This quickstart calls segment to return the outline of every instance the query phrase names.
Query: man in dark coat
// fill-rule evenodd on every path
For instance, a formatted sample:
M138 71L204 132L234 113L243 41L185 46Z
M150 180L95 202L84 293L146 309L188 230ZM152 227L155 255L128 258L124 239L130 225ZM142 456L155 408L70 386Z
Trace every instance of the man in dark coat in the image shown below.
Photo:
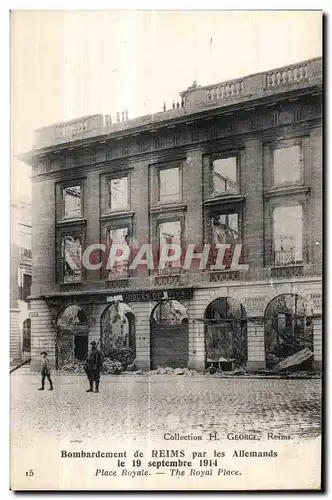
M51 372L49 362L47 358L47 352L44 351L40 353L42 358L41 363L41 371L42 383L41 388L38 389L40 390L44 390L45 382L45 378L47 378L49 382L50 386L49 390L53 391L53 385L51 377Z
M95 381L95 392L98 393L99 391L100 373L102 366L102 356L100 352L97 348L96 342L92 341L90 344L91 348L88 354L85 364L85 369L89 382L90 386L87 392L93 392L93 384Z

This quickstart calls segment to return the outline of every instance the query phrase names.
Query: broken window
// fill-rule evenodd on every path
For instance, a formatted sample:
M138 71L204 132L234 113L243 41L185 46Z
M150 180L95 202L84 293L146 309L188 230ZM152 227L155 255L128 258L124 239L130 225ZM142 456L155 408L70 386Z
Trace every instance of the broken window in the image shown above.
M273 150L274 172L274 184L293 184L299 182L301 179L301 150L300 145L292 145L294 146L285 147Z
M107 246L110 251L113 244L129 246L129 234L128 227L123 227L125 228L108 229L107 234ZM115 260L112 265L112 269L107 269L108 279L121 278L121 277L126 278L128 275L129 260ZM122 254L122 250L119 248L113 258Z
M124 176L124 177L113 179L108 179L109 199L109 206L111 210L124 210L128 209L128 177Z
M161 256L163 247L165 245L177 245L181 247L181 236L182 230L180 221L171 221L169 222L164 222L159 224L159 250ZM166 261L164 269L158 270L162 273L167 273L175 270L180 268L181 264L180 259L172 261ZM169 249L166 255L172 255L174 250Z
M232 213L228 214L224 214L216 215L212 216L211 220L212 228L212 244L229 244L234 245L240 242L239 225L239 218L238 213Z
M239 192L239 187L237 177L237 160L236 156L231 156L231 157L215 159L212 163L212 194L213 196L221 194L233 194Z
M274 248L274 265L278 266L302 263L303 259L303 231L302 208L301 204L296 206L280 207L275 208L273 214L273 226Z
M82 216L82 210L81 189L81 185L72 186L63 188L63 192L64 214L64 218L78 218Z
M61 252L63 267L63 282L68 283L66 282L80 281L82 278L82 236L80 235L75 236L67 235L62 237Z
M167 203L176 202L180 201L180 171L179 166L175 168L161 169L159 171L159 201L162 203Z
M154 324L184 324L188 323L188 315L185 306L174 300L162 301L155 309L152 316L152 320Z

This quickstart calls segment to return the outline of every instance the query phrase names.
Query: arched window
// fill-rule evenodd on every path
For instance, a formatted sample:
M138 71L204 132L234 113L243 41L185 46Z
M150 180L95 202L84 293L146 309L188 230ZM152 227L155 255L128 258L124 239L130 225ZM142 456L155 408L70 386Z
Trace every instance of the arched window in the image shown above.
M313 328L311 316L312 312L308 307L306 301L300 296L296 294L284 294L276 297L270 302L266 308L264 316L265 332L265 349L267 366L271 367L286 357L290 356L305 348L313 349Z
M232 363L236 366L242 366L246 364L247 358L247 323L245 310L241 303L234 299L226 297L216 299L210 303L205 312L204 318L205 324L205 342L207 363L227 362Z
M57 362L57 366L60 367L66 364L71 363L76 359L82 361L85 359L88 351L88 327L86 315L82 308L74 305L65 308L60 314L57 320L57 347L56 352Z
M107 357L121 361L125 359L132 362L135 358L136 354L135 326L135 316L130 306L122 302L116 302L105 309L101 318L101 343L104 354Z
M168 325L177 324L183 324L188 323L188 315L185 306L178 302L174 300L167 300L161 302L157 305L153 311L151 318L151 322L154 324L170 324Z

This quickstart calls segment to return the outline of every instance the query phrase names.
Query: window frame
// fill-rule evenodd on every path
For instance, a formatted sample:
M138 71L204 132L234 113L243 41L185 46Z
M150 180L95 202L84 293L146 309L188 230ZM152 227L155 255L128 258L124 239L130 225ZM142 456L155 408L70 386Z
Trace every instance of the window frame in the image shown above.
M56 273L57 283L64 284L76 283L80 283L84 281L85 275L83 263L83 258L82 261L81 274L80 279L76 279L71 281L66 281L64 278L65 274L64 270L65 268L65 264L64 259L62 255L62 243L64 237L69 236L75 237L80 236L81 238L81 249L82 258L85 248L86 230L82 226L81 228L73 227L59 228L56 235Z
M25 228L21 226L20 229L20 259L23 261L30 261L32 258L32 240L31 227L27 227ZM23 234L29 236L30 240L30 248L28 248L24 247L23 242ZM28 250L28 255L25 255L24 250Z
M173 164L169 165L165 165L158 167L157 168L157 201L158 205L165 205L181 203L182 201L182 169L180 164L178 165ZM160 174L162 171L169 170L174 170L177 169L178 171L178 188L179 186L178 195L178 199L176 200L161 200L161 183Z
M56 186L57 193L56 198L57 208L56 213L57 211L57 222L69 222L77 220L81 220L84 219L84 194L85 196L84 187L84 179L80 178L58 183ZM79 217L65 217L65 203L64 190L71 187L75 187L80 185L80 207L81 211Z
M158 266L159 266L160 257L161 253L160 244L160 228L161 224L176 222L180 222L180 231L181 229L180 238L181 253L180 260L180 267L176 267L170 266L173 272L167 273L165 272L165 268L163 269L156 268L155 273L157 276L168 275L181 274L182 270L183 260L183 250L185 243L185 219L184 215L174 214L175 215L170 215L156 219L156 240L157 244Z
M110 216L118 214L124 212L129 212L131 209L131 171L133 168L127 169L118 169L115 171L110 173L110 172L100 174L100 214L103 218L103 216ZM125 178L123 177L127 177L127 203L126 207L114 209L111 208L111 192L110 183L112 180Z
M109 231L127 228L128 233L127 233L131 250L134 242L134 223L132 217L126 217L124 218L118 218L102 221L101 226L101 237L102 243L106 244L107 257L108 259L108 252L109 248L107 242L108 244L108 235ZM125 279L131 276L131 272L129 268L131 262L132 252L129 256L128 270L127 275L123 275L118 277L116 274L112 277L109 276L110 270L106 270L106 265L101 267L100 272L100 279L106 281L116 280L121 278ZM108 262L106 260L105 264Z
M122 175L116 176L107 176L106 182L108 193L107 191L108 204L107 202L109 212L113 212L111 213L130 210L130 199L129 195L130 189L130 184L129 177L126 173ZM112 189L111 185L112 181L117 180L123 179L126 178L127 180L127 188L126 205L121 207L116 208L112 208Z
M287 267L297 265L303 265L304 261L304 254L305 250L304 239L305 235L304 234L304 211L303 207L301 203L289 205L282 205L274 206L271 211L271 215L272 219L271 221L272 227L272 249L271 260L273 264L273 267ZM302 261L280 264L276 264L275 253L276 255L275 242L275 220L274 215L275 211L279 208L286 208L290 209L297 207L300 206L302 211L302 229L301 233L302 253Z
M311 243L309 239L311 230L309 226L309 201L306 195L300 195L288 196L279 196L270 198L266 202L264 213L265 238L264 239L264 267L285 267L302 266L309 263L311 259ZM279 266L275 266L274 251L274 232L273 219L274 209L280 207L290 207L297 206L301 204L302 210L302 262L297 264L286 264Z
M276 187L299 185L304 184L304 154L302 141L298 140L294 140L286 145L285 144L281 146L279 144L277 147L275 144L271 152L272 156L272 176L273 186ZM275 175L276 171L275 166L276 168L275 161L275 151L276 151L293 147L297 147L298 146L300 151L299 156L299 170L300 178L295 181L286 181L276 182Z
M306 154L306 141L307 137L302 136L300 137L295 137L267 143L263 146L267 154L268 170L268 181L266 184L265 189L281 188L286 187L303 186L305 183L305 176ZM292 182L288 181L278 182L278 184L275 180L275 171L274 152L280 149L284 149L295 146L300 146L300 158L299 162L300 180Z
M225 196L238 195L241 193L241 155L239 151L231 151L216 153L214 153L209 156L209 168L208 191L208 198L216 198ZM239 189L235 192L230 192L226 191L218 193L214 193L214 185L213 178L214 172L214 168L213 164L215 160L226 159L229 158L236 158L236 183Z

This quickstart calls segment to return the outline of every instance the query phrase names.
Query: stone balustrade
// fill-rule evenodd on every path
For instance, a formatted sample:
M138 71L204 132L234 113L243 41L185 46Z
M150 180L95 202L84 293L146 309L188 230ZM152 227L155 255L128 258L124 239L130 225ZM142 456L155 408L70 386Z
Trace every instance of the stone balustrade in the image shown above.
M305 80L308 80L308 64L306 63L296 65L269 72L266 75L266 88L272 88L280 86L294 83L298 83Z
M241 95L243 92L243 80L236 80L217 85L207 89L205 93L205 100L208 102L224 99Z
M162 107L162 111L157 113L129 119L127 111L116 114L116 119L112 120L112 116L99 114L88 116L74 120L41 128L36 131L34 150L104 135L108 136L122 131L131 130L138 132L140 128L161 126L163 122L190 115L203 110L229 106L247 101L303 88L322 85L322 57L310 60L237 79L202 87L195 83L185 91L180 92L181 100L173 103L171 109L166 110L166 102Z

